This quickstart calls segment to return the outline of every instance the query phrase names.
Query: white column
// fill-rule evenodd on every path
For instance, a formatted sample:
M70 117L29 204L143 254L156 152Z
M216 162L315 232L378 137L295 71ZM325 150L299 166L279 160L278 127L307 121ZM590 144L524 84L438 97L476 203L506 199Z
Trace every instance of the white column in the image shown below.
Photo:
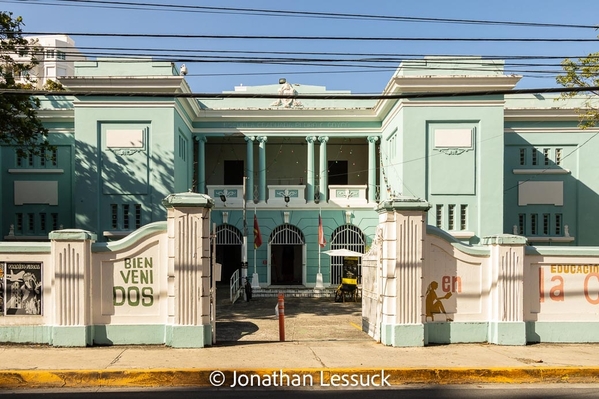
M328 198L328 172L327 149L326 145L330 137L322 136L317 139L321 142L320 146L319 175L319 190L320 194L319 201L322 202L327 202Z
M268 138L266 136L262 136L257 138L259 145L259 191L259 203L263 203L266 202L266 151L265 146Z
M246 186L246 196L250 201L254 202L254 159L253 144L256 137L250 136L246 136L245 140L247 144L246 151L246 164L245 173L247 185Z
M307 147L307 167L306 190L306 197L307 203L314 203L314 185L315 181L314 162L314 142L318 139L314 136L307 136L306 140L308 144Z
M371 203L376 202L376 142L379 138L376 136L370 136L367 138L368 142L368 202Z
M205 144L207 140L205 136L196 136L196 140L198 141L198 152L197 175L198 182L197 189L197 193L206 193L206 187L205 164Z

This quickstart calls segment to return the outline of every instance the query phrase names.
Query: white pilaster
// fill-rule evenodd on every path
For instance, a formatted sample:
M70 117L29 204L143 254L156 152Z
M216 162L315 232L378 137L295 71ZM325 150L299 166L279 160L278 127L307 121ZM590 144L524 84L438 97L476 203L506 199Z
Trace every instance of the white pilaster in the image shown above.
M91 323L91 310L90 301L92 300L90 283L91 265L91 243L97 239L95 235L87 231L74 229L70 230L53 231L49 235L52 251L54 267L54 322L52 344L56 346L86 346L92 344Z
M169 270L169 279L173 284L173 292L169 292L173 302L172 329L169 343L174 347L203 347L212 343L210 304L211 291L210 286L211 271L210 258L210 209L214 203L210 197L200 194L188 193L170 195L162 203L167 207L169 262L173 266Z
M379 225L382 229L382 274L381 279L382 295L381 342L386 345L399 346L424 346L424 326L422 322L422 298L423 294L422 279L423 249L422 241L424 237L426 211L431 207L427 202L415 199L401 198L381 203L378 209L379 213Z
M491 310L489 324L489 342L504 345L526 345L526 329L524 319L523 277L524 269L524 249L527 238L515 235L503 234L483 238L483 243L490 246L491 253L490 282L491 280L490 295Z

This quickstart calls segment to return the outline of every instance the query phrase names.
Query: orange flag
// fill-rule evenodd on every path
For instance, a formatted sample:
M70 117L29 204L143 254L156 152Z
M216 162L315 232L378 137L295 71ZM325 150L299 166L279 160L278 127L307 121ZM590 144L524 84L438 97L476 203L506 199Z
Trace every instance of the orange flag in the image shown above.
M318 243L320 246L321 247L325 247L326 245L326 240L323 229L321 216L319 214L319 218L318 237Z
M254 247L255 249L261 246L262 244L262 240L258 222L256 214L254 214L254 224L253 228L254 234Z

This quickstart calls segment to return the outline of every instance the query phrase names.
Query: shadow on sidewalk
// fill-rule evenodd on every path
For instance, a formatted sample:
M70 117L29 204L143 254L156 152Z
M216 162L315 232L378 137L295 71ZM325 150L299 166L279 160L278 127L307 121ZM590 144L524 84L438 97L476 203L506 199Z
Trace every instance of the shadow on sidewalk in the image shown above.
M290 297L285 299L285 341L352 340L371 340L367 334L361 331L361 302L354 302L336 303L333 298L304 298ZM279 319L275 312L278 302L277 298L255 298L248 302L241 298L232 305L228 297L228 292L217 292L216 329L217 344L229 344L237 342L244 344L252 342L279 342Z

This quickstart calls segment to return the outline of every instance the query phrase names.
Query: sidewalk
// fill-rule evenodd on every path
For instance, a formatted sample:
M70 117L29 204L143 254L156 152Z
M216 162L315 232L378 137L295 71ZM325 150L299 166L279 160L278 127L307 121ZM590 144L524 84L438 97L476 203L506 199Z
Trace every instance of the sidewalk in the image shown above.
M223 387L231 386L235 374L267 376L280 375L299 375L329 381L342 374L372 376L384 374L390 385L414 383L472 383L599 382L599 344L539 344L522 347L481 344L456 344L411 348L392 348L377 343L359 329L361 320L359 303L335 303L328 299L288 298L285 303L286 319L285 328L286 342L278 342L278 320L274 314L276 298L261 298L248 302L237 302L234 306L222 301L218 303L217 345L199 349L176 349L160 346L126 346L75 348L61 348L27 345L0 345L0 388L81 387L104 386L123 387L182 386L209 387L215 385L214 371L222 371Z

